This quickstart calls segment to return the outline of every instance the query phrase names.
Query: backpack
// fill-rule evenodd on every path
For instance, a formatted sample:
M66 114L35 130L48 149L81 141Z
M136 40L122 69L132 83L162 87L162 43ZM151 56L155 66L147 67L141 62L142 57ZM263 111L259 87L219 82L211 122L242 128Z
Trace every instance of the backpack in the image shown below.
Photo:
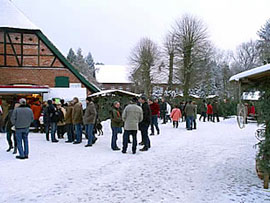
M62 110L60 109L59 108L56 112L56 114L58 117L58 121L63 122L64 122L64 114Z

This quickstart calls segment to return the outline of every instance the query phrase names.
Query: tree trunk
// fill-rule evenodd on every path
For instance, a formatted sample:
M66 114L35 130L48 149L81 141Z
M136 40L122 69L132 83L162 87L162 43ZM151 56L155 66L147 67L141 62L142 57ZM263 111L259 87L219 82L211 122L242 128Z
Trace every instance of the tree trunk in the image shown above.
M172 90L173 82L173 71L174 59L174 55L172 52L169 56L169 73L168 86L168 90Z
M191 70L192 66L191 63L191 50L192 49L188 48L183 52L185 52L184 57L184 80L183 95L185 100L187 100L189 95L190 84Z

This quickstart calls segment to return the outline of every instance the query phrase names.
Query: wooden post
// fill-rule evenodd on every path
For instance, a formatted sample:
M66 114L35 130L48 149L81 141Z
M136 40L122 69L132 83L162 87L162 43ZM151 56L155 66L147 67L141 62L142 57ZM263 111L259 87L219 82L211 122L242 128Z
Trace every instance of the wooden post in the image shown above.
M269 175L266 171L264 174L264 189L268 189L269 187Z

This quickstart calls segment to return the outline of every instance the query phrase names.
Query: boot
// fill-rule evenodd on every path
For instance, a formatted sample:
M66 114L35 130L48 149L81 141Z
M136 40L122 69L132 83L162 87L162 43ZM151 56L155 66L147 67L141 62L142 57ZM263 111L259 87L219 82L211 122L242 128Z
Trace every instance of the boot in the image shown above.
M17 154L17 147L15 147L13 153L13 154Z
M49 141L49 134L46 133L46 140Z
M5 151L9 152L13 147L14 146L9 146L9 148Z
M146 147L142 147L144 148L140 149L140 151L148 151L148 148Z

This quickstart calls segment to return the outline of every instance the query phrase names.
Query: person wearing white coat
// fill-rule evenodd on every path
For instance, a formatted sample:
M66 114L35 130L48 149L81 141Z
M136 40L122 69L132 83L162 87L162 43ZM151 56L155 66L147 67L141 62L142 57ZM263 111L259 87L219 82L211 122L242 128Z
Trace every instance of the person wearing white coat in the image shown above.
M171 110L171 106L168 102L167 105L166 116L166 120L171 122L171 116L170 118Z

